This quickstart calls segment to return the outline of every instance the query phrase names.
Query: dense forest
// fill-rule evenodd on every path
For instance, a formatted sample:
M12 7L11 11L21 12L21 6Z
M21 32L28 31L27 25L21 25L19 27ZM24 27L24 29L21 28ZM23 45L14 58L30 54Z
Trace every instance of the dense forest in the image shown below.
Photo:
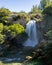
M21 65L52 65L52 1L50 0L41 0L40 5L38 6L33 6L30 12L27 13L23 11L19 12L12 12L8 9L3 7L4 8L0 8L0 58L10 57L14 56L15 58L15 54L20 50L23 49L25 56L26 54L25 61L21 63L23 64ZM39 36L40 39L38 40L40 40L38 45L34 48L30 48L26 47L28 48L23 48L23 43L27 40L28 36L26 32L26 24L29 23L27 22L31 20L32 17L35 21L36 19L37 24L37 28ZM7 64L1 63L1 65L9 65ZM13 64L8 64L11 65ZM42 30L42 34L41 32ZM17 63L16 65L18 65Z

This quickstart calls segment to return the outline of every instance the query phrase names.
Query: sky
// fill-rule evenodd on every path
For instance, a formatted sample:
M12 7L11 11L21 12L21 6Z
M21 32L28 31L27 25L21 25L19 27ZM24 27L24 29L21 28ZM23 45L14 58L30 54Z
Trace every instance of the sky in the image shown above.
M7 8L12 11L14 12L18 12L23 11L28 12L32 9L33 5L36 6L37 4L37 7L40 3L40 0L0 0L0 8L3 7Z

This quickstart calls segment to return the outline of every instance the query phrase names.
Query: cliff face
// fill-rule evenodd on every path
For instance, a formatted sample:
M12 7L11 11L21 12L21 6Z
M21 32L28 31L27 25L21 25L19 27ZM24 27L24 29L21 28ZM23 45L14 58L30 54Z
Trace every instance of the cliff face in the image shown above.
M52 16L47 15L43 17L42 21L38 22L37 23L37 27L38 35L40 40L44 39L48 40L48 37L44 35L49 31L52 30Z
M26 24L30 19L30 18L28 14L25 14L21 13L23 14L19 14L11 15L9 18L9 24L19 23L24 26L26 26Z
M38 34L39 42L43 39L44 39L44 31L45 23L43 22L37 22L37 30Z

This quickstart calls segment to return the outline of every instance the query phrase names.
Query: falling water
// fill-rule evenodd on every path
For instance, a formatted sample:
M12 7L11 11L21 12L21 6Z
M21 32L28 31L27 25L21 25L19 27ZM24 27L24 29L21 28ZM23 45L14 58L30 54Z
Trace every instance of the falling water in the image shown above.
M37 32L36 29L36 21L34 20L29 21L26 25L26 31L28 35L29 38L27 40L24 44L24 46L27 46L36 47L34 46L38 44Z

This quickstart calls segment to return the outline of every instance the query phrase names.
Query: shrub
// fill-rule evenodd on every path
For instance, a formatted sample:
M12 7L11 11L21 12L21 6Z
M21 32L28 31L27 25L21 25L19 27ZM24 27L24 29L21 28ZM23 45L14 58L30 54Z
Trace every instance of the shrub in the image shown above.
M52 15L52 6L50 6L46 7L43 11L43 13L48 15Z
M3 25L4 24L0 23L0 34L3 30Z
M25 31L25 29L22 25L18 24L13 24L9 26L4 26L4 34L5 34L7 39L5 40L7 40L10 45L14 45L17 46L22 45L23 42L27 39L27 35ZM9 43L9 42L10 42L11 43Z
M1 23L6 24L8 21L9 14L12 12L8 11L10 10L5 8L0 8L0 22L3 22Z
M1 34L0 35L0 44L3 44L5 40L5 35Z
M46 32L45 36L49 39L52 40L52 30L48 30L50 31Z
M52 65L52 43L51 43L47 44L48 45L44 48L45 54L45 59L44 59L47 65Z

